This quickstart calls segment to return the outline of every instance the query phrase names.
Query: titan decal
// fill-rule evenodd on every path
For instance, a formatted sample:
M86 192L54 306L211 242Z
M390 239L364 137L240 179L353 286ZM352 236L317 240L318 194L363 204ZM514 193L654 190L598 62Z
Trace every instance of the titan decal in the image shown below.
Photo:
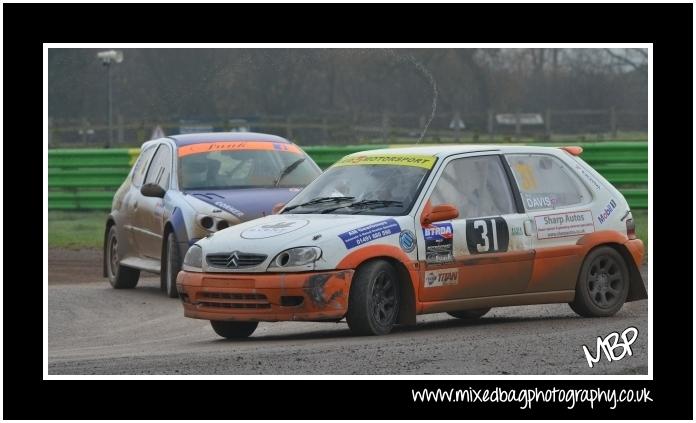
M451 285L457 285L459 281L458 278L459 269L456 268L452 269L442 269L431 271L425 271L425 278L424 287L428 288Z

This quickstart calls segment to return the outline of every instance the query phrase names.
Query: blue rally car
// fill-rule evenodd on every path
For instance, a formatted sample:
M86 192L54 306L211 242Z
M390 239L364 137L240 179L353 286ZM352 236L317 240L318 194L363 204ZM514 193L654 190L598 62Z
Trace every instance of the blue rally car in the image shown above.
M311 158L295 144L281 137L256 133L204 133L173 136L145 142L139 156L127 178L117 191L105 226L103 272L115 289L135 288L141 270L161 274L161 288L172 298L177 296L176 277L188 248L199 239L230 226L268 215L288 201L320 174L321 170Z

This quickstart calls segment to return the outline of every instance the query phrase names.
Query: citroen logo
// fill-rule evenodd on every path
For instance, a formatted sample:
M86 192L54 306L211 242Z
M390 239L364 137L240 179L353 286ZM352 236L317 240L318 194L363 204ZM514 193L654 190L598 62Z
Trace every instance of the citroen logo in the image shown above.
M238 267L239 256L237 251L233 251L227 259L226 267L233 267L235 268Z

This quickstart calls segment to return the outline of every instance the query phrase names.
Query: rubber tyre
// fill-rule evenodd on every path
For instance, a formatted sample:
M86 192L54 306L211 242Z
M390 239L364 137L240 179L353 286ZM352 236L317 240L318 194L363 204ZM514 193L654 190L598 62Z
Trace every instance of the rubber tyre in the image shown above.
M245 322L223 321L210 321L212 328L218 335L227 339L240 339L249 337L254 332L258 325L258 322Z
M479 318L483 316L491 310L491 308L485 308L481 309L463 310L450 312L446 313L453 317L460 319L475 319Z
M161 289L171 298L177 298L178 294L176 286L176 279L182 265L177 240L174 232L168 233L165 243L164 254L162 258L160 277L161 279Z
M106 263L108 279L112 287L116 289L130 289L135 288L139 280L140 270L120 265L118 254L118 240L116 226L112 225L109 230L105 252L106 256Z
M346 317L349 328L357 335L384 335L389 333L396 322L399 311L400 302L398 274L391 264L383 260L375 260L360 266L354 276L350 290L348 311Z
M590 252L583 263L576 286L576 292L574 301L569 303L571 309L581 316L586 317L606 317L614 315L623 305L627 297L630 285L628 268L622 256L614 249L610 247L599 247Z

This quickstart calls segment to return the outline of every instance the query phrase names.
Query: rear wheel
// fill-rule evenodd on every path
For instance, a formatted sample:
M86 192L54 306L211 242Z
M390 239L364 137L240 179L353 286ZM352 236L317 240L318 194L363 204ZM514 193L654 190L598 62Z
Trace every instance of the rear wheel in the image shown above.
M124 266L120 264L120 259L118 255L118 240L116 226L112 225L109 230L106 249L106 260L107 274L109 281L113 288L118 289L132 289L137 285L140 273L139 270Z
M614 315L623 305L628 295L629 287L628 269L623 258L617 251L610 247L599 247L588 254L582 266L576 288L575 300L568 305L578 314L585 317L604 317Z
M161 289L171 298L176 298L178 294L176 287L176 279L178 274L181 269L181 260L177 241L174 233L170 232L167 236L165 246L165 254L162 259L161 282Z
M392 329L396 321L399 310L399 286L397 274L392 265L382 260L375 260L359 267L352 282L349 298L349 307L346 317L348 325L354 333L362 335L381 335L388 334Z
M258 325L258 322L245 322L223 321L210 321L213 330L220 336L229 339L234 339L247 338L254 332Z
M481 317L487 313L492 309L490 308L484 308L482 309L478 309L466 310L447 312L450 316L461 319L476 319Z

